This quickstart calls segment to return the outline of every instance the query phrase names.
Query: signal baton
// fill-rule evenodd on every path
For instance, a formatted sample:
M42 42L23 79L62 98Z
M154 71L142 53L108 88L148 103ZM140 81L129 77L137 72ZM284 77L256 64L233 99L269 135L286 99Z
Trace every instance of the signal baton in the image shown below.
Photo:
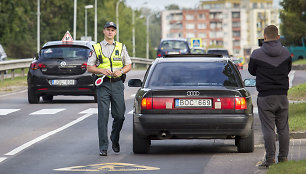
M105 76L104 74L103 76L96 79L95 84L97 86L101 85L103 82L103 80ZM100 73L99 75L101 75Z

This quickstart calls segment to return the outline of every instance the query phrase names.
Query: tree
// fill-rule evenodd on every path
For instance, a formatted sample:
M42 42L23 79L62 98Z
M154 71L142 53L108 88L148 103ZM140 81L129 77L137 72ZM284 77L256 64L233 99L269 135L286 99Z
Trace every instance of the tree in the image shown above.
M280 16L282 22L281 27L282 35L284 35L285 39L285 44L292 44L297 45L302 37L306 35L306 1L304 0L284 0L280 3L283 7L283 10L281 11Z
M164 8L167 10L179 10L180 9L178 5L174 4L171 4L167 6Z
M0 42L3 46L8 56L12 58L21 58L32 57L36 53L37 41L37 0L0 0ZM40 46L49 41L57 40L61 40L68 29L73 36L73 27L74 5L73 0L40 0ZM119 4L120 41L126 45L131 56L132 53L132 9L126 6L124 1ZM108 21L112 21L116 23L116 1L112 0L97 0L98 10L97 9L98 25L97 38L99 43L104 38L103 33L104 24ZM146 26L145 19L139 17L141 15L138 11L135 16L136 26L136 57L145 57L145 46L146 40L144 36L146 32ZM73 40L80 40L81 36L84 36L85 10L85 6L90 4L94 5L94 1L90 0L77 0L77 36ZM94 9L88 9L87 13L88 17L88 36L94 37Z

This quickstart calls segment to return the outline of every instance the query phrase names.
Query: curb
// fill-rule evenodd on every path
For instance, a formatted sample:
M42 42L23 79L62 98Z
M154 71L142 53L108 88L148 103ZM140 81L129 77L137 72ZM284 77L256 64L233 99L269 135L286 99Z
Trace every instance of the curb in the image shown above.
M290 132L289 135L290 139L306 139L306 132Z
M306 70L306 65L302 64L304 65L292 65L292 70Z

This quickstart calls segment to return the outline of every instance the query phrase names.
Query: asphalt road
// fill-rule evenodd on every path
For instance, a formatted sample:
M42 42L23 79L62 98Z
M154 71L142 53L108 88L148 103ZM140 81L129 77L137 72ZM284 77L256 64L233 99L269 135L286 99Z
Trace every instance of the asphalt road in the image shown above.
M121 147L120 153L116 154L109 148L108 157L103 157L99 156L97 131L97 104L93 102L93 97L84 97L56 96L53 103L28 104L26 87L24 90L0 95L0 174L16 174L83 173L119 173L142 174L204 174L208 173L223 174L221 173L232 174L242 173L244 174L265 172L257 169L256 163L263 158L264 152L263 143L258 115L255 109L255 151L252 153L238 153L233 140L175 140L153 141L149 154L135 155L132 151L132 108L134 95L138 89L128 87L126 82L125 98L126 102L126 118L121 135L120 143ZM294 71L293 85L306 82L305 71ZM128 74L128 78L143 78L144 71L132 71ZM256 98L257 92L255 88L248 88L252 94L254 105L256 109ZM248 78L252 77L245 70L241 70L242 78Z

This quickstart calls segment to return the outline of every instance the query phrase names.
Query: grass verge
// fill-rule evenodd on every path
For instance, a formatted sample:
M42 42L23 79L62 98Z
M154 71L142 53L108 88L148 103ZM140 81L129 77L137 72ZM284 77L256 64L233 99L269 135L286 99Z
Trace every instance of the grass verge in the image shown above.
M293 104L289 104L289 127L290 131L296 132L297 131L306 131L306 103L295 103Z
M289 127L290 131L305 131L306 129L306 103L295 103L289 105ZM306 83L305 83L293 87L289 89L288 94L288 99L291 100L298 101L302 100L306 100Z
M303 60L297 60L292 63L294 65L301 65L306 64L306 59L301 59Z
M280 163L273 165L270 168L269 166L268 174L305 174L306 172L306 160L301 160L299 161L290 161L282 163Z
M291 100L306 100L306 83L302 84L301 84L293 87L289 89L288 94L288 99Z
M16 77L13 79L7 79L3 80L0 84L0 92L7 92L12 91L17 88L22 86L26 86L27 84L27 78L26 76L24 77Z

